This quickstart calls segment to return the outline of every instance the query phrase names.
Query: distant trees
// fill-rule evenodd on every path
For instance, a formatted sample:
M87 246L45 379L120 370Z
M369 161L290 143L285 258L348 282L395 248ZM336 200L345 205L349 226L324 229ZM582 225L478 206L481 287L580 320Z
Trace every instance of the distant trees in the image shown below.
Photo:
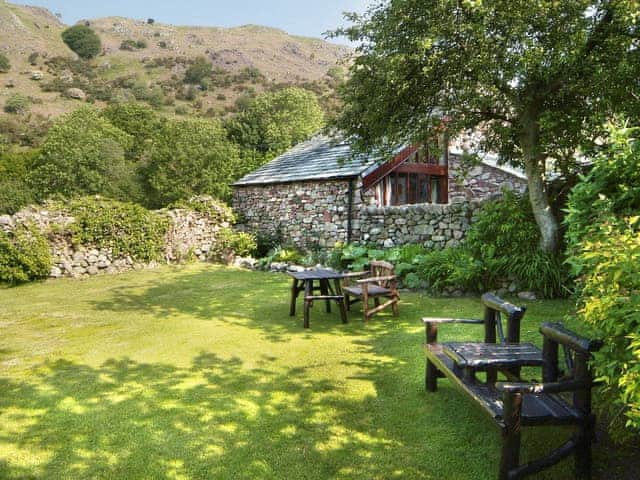
M84 59L90 59L95 57L101 52L101 42L99 37L88 25L75 25L62 32L62 38L65 44L80 57Z
M9 59L5 54L1 53L0 54L0 73L5 73L9 72L11 68L11 64Z
M228 127L231 138L244 147L269 156L274 156L281 153L290 147L306 139L322 127L324 119L324 115L315 94L307 90L295 87L291 87L279 91L263 93L250 102L242 112L234 119L229 122Z
M117 199L132 199L139 200L135 184L135 170L132 163L126 160L125 153L132 144L132 137L113 125L100 115L99 111L89 107L85 107L64 116L51 128L29 175L30 183L42 198L55 194L70 196L90 194L101 194Z
M199 119L187 120L164 120L154 135L148 153L144 173L150 206L158 207L199 194L209 194L221 199L230 195L230 184L233 180L240 159L238 147L228 140L224 129L219 121Z

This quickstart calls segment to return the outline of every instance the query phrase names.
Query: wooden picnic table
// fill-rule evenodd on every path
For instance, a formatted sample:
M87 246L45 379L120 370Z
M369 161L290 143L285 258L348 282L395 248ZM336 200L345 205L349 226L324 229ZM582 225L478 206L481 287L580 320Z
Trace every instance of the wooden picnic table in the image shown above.
M292 278L290 312L290 316L295 316L296 302L299 293L304 291L304 328L309 328L309 312L314 300L325 300L327 313L331 313L331 307L330 302L335 301L339 306L341 318L343 323L347 323L345 299L344 295L342 291L341 282L345 275L342 273L327 269L313 269L300 272L287 272Z

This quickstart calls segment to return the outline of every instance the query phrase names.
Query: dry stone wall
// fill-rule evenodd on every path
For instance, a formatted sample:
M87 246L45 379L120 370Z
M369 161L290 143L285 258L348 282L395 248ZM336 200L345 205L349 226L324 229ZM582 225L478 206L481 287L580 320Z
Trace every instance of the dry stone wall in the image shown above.
M94 245L75 245L67 231L69 226L75 219L67 212L50 209L45 205L29 207L11 216L7 215L0 215L0 230L11 231L19 224L28 224L34 226L47 236L51 249L53 264L50 276L54 278L65 277L86 277L99 274L108 274L156 266L158 262L152 262L145 264L137 262L128 254L115 256L110 248L98 248ZM232 224L219 218L213 218L206 214L187 209L174 209L155 212L169 218L169 227L165 236L163 258L168 263L175 263L190 258L195 258L203 261L207 259L209 251L216 241L218 231L222 228L229 228Z

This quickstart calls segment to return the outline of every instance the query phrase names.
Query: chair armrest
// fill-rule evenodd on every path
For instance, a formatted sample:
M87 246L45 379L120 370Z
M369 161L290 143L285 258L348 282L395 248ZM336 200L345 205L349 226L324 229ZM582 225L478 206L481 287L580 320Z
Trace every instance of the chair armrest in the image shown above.
M429 317L423 317L422 320L425 324L430 323L434 323L438 324L443 323L451 323L472 324L484 324L484 320L480 319L451 318Z
M452 318L427 317L423 317L422 320L425 326L426 339L427 343L432 344L437 342L438 328L438 324L450 323L469 324L475 324L480 325L484 324L484 320L478 319Z
M550 394L554 393L569 392L588 389L592 387L591 382L571 380L570 381L560 382L538 383L532 383L520 382L514 383L500 382L496 383L496 389L504 393L511 394L519 393L520 394L537 394L546 393Z
M388 276L374 277L373 277L357 280L357 283L361 284L363 283L367 283L378 282L395 280L397 276L393 275Z

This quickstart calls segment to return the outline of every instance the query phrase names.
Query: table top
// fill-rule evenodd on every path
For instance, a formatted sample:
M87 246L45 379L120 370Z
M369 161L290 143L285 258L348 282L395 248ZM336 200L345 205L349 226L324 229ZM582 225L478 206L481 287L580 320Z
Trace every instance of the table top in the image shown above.
M443 344L443 350L458 366L475 368L492 367L539 366L543 364L542 352L539 348L530 343L506 344L483 343L477 342L450 342Z
M300 272L286 272L291 276L298 280L316 280L335 279L339 279L344 278L344 273L326 269L313 269Z

